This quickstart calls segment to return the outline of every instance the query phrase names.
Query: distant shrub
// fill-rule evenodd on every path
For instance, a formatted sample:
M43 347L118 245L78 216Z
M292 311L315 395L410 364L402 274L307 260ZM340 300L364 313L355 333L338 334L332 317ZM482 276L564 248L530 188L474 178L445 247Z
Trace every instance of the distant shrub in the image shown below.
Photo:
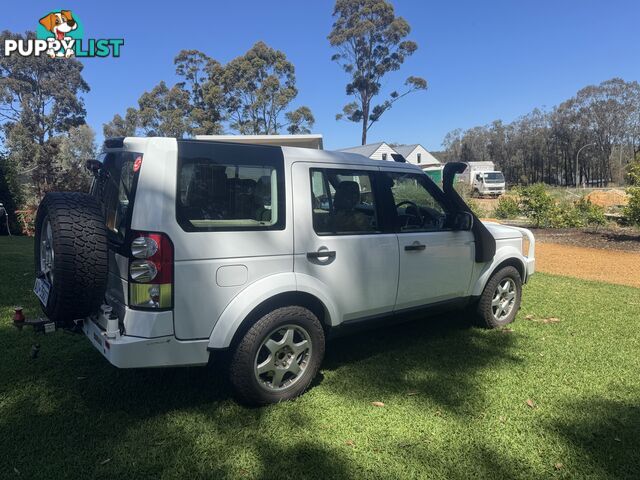
M560 204L554 204L548 213L548 215L544 222L545 226L552 228L575 228L584 226L583 218L571 202L564 202Z
M16 214L18 218L19 223L22 234L28 236L35 236L35 219L37 212L37 205L28 204L30 205L24 206L22 210L16 210Z
M511 196L503 196L499 198L494 214L497 218L502 219L512 219L522 215L521 208L518 199Z
M636 225L640 226L640 186L627 187L626 192L628 195L628 201L627 205L623 209L623 214L626 221L630 224Z
M485 209L475 200L471 198L467 198L465 201L475 215L479 218L487 217L489 212Z
M546 226L550 226L552 214L557 214L554 210L556 206L554 201L547 191L545 184L539 183L533 185L524 187L520 189L520 204L522 212L525 216L533 222L536 227Z
M597 227L605 225L606 221L605 212L604 208L591 202L588 198L582 197L574 203L574 209L578 214L582 221L583 226L588 226Z

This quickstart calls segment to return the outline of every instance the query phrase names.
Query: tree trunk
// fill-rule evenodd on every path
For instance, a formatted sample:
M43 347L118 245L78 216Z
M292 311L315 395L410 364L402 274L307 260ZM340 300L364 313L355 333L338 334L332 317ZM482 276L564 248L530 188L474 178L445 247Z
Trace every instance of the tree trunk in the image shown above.
M362 131L361 144L364 145L367 143L367 132L369 112L369 101L365 100L363 100L363 112L362 127Z

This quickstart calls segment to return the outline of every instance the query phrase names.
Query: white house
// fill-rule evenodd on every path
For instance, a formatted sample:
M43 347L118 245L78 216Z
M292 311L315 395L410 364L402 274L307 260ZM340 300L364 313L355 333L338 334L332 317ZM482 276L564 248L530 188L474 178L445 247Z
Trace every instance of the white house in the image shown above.
M397 152L385 142L378 142L344 149L340 149L341 152L354 153L362 155L371 159L394 161L391 154L396 154Z
M393 161L392 154L399 154L406 159L407 162L422 166L438 166L442 163L436 158L421 145L419 144L403 145L399 145L392 147L385 142L379 142L360 146L338 150L344 152L360 154L372 159L386 160Z
M407 162L422 166L424 165L435 166L440 165L441 162L436 158L421 145L419 144L412 144L410 145L399 145L394 147L395 151L404 157L407 161Z

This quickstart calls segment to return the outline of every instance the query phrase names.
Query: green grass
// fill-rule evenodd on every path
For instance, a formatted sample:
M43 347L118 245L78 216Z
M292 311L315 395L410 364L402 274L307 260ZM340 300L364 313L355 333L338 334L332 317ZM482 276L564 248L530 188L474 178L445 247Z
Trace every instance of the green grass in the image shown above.
M13 304L23 304L29 316L39 315L32 293L32 242L29 238L0 239L0 478L347 478L636 478L640 478L640 291L636 289L538 274L524 290L524 304L512 331L486 331L469 327L456 315L424 319L330 342L320 377L311 390L298 400L260 409L247 409L234 403L220 373L208 369L116 370L81 336L62 333L36 337L30 330L18 331L9 324ZM524 319L528 315L559 318L559 323L543 323ZM35 341L41 344L40 357L32 361L28 352ZM371 406L372 401L384 401L385 407Z

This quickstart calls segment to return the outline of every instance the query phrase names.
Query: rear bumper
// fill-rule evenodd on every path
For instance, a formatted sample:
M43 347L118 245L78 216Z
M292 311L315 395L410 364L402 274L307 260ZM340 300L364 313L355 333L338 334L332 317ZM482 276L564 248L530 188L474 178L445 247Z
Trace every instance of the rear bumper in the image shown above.
M117 334L112 338L108 338L106 332L91 318L85 318L83 324L84 333L94 346L110 363L119 368L140 368L206 365L209 359L209 354L207 350L208 340L186 341L177 340L174 336L169 336L149 339Z

